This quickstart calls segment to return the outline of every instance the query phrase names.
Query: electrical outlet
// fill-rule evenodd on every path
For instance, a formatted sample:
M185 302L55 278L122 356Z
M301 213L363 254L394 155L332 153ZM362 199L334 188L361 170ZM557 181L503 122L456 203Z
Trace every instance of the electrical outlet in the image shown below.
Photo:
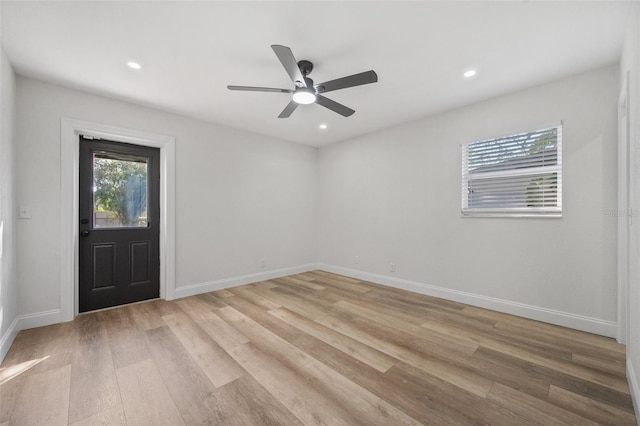
M394 263L390 263L390 272L396 272L396 264Z
M266 267L266 261L264 260L260 260L258 263L258 267L261 269L265 269Z
M355 255L357 256L354 256L354 262L355 264L359 264L359 256Z

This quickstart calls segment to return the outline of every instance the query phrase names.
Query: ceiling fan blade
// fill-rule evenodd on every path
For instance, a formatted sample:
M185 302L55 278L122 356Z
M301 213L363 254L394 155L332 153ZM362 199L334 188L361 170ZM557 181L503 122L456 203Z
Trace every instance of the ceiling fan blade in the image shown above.
M293 91L289 89L271 88L263 87L241 86L237 86L229 85L226 87L230 90L241 91L248 91L267 92L288 93L292 93Z
M299 104L296 102L292 100L279 115L278 118L288 118L295 110L298 106Z
M355 111L339 103L332 100L321 95L317 95L316 103L337 113L345 117L348 117L355 113Z
M341 78L318 84L316 87L320 93L324 93L336 90L367 84L373 83L378 81L378 77L374 70L368 71Z
M303 87L307 87L305 80L299 68L296 60L290 48L285 46L277 45L272 45L271 47L283 66L293 82L295 83L299 82Z

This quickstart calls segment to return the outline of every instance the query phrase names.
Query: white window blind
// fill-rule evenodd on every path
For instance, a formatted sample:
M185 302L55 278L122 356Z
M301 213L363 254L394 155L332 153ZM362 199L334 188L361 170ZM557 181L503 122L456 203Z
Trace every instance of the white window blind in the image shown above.
M562 212L562 158L561 153L562 125L523 133L469 143L462 146L462 216L541 216L560 217Z

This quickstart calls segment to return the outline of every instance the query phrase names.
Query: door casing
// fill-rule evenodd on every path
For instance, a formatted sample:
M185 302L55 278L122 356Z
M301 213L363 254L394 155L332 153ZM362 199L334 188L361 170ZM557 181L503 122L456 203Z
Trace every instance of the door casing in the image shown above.
M60 309L57 313L58 322L71 321L78 314L79 308L78 283L78 273L79 233L77 224L79 223L78 203L79 195L79 135L145 146L160 148L160 210L161 214L160 233L160 298L170 300L174 299L175 281L175 137L162 135L91 122L66 118L61 118L61 259L60 282Z

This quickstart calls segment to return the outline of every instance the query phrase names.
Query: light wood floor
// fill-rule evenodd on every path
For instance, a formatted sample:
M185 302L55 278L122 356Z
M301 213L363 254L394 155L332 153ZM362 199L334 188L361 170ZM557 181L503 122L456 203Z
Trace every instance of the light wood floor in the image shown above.
M478 424L509 425L599 424L622 425L636 424L625 374L624 347L610 339L317 271L172 301L153 301L79 316L72 322L20 332L0 369L0 425L107 424L150 425L212 424L241 425L309 424L390 425L420 424L451 425Z

